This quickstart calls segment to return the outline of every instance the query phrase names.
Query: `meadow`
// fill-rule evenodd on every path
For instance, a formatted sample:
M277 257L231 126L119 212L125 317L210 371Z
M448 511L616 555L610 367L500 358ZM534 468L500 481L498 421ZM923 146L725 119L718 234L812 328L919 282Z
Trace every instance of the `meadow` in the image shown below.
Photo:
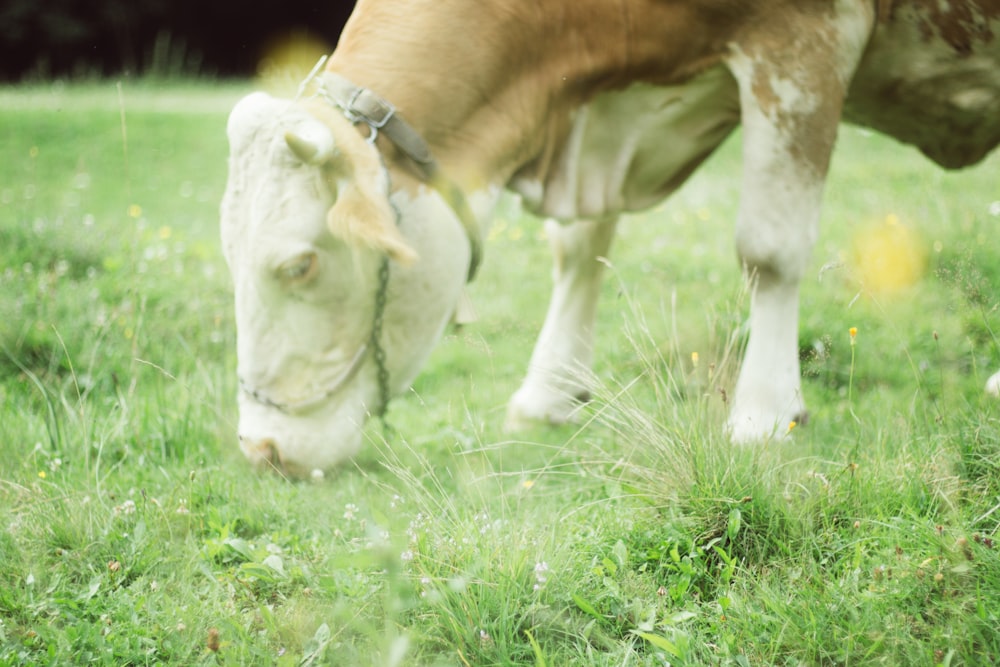
M107 83L0 88L0 558L0 665L620 665L990 665L1000 662L1000 404L983 393L983 383L1000 365L997 337L1000 276L1000 153L964 173L943 173L911 148L844 126L831 171L822 229L803 291L800 345L811 421L760 447L733 448L722 427L744 337L748 301L731 239L741 170L737 135L669 202L623 221L602 297L593 401L572 426L503 432L505 402L521 379L549 295L548 252L539 224L506 199L490 234L485 264L470 291L480 321L447 334L410 392L392 403L385 424L371 423L362 455L320 482L296 482L250 470L235 444L235 338L229 277L218 245L218 206L226 179L225 115L250 84Z

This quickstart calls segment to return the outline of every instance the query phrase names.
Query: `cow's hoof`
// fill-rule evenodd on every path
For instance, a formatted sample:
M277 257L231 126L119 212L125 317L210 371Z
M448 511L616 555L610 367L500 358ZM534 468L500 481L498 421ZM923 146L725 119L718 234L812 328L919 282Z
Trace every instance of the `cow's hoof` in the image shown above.
M590 401L590 393L584 389L572 394L543 390L535 390L529 387L522 387L514 395L509 402L504 426L505 430L512 431L524 430L540 423L559 425L574 421L582 405Z
M727 423L727 432L731 441L735 444L746 445L760 444L785 439L795 428L805 425L809 419L808 411L804 409L789 417L776 417L772 415L752 414L732 414Z
M985 391L990 395L996 397L1000 397L1000 372L997 372L988 379L985 385Z

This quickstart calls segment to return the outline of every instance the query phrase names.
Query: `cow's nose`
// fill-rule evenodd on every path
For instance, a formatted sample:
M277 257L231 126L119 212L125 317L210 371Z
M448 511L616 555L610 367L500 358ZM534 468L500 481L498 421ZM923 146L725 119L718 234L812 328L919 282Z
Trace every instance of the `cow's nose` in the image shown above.
M282 456L280 447L275 439L269 437L255 438L239 436L240 445L245 455L255 467L261 470L270 470L275 471L284 476L295 478L301 478L306 477L309 471L287 460Z
M258 468L280 468L281 464L279 449L275 440L271 438L254 438L246 437L241 435L239 438L241 449L250 461Z

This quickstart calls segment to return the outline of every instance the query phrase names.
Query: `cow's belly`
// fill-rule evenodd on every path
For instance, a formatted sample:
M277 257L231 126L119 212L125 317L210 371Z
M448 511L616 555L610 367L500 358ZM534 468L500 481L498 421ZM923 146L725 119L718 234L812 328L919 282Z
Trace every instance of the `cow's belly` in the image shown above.
M642 209L655 204L681 185L694 169L719 145L739 122L739 104L735 81L726 69L719 66L682 85L659 87L638 83L623 91L602 93L577 111L568 134L544 169L536 165L515 175L508 187L521 195L526 207L537 214L564 220L605 218L622 212Z
M892 22L879 27L853 80L844 114L846 120L872 128L915 146L942 166L954 168L971 164L983 158L1000 140L1000 19L977 16L971 2L963 7L974 14L965 15L953 8L952 15L935 10L930 2L900 4L895 10Z

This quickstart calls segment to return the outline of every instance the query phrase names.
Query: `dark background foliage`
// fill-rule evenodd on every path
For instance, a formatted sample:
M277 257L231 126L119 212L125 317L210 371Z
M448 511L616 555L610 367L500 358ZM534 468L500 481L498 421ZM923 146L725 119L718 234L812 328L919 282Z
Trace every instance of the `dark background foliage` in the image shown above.
M246 76L254 74L269 45L294 37L308 36L333 47L355 0L288 0L246 3L231 0L0 0L0 80L15 81L22 79L88 75L114 76L147 73L173 73L224 76Z

